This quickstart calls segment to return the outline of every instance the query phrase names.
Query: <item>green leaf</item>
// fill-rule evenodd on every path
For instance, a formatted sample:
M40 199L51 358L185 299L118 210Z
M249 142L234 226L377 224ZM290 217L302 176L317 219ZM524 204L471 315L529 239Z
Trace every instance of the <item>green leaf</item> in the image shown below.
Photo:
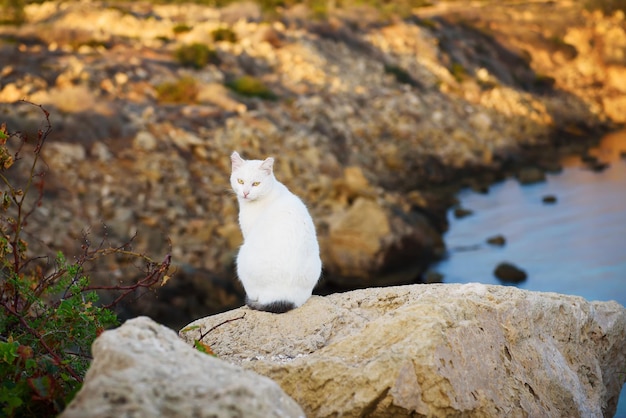
M0 342L0 357L3 361L7 363L12 364L17 357L18 359L18 349L20 345L18 341L12 341L10 342Z
M188 332L197 329L201 328L200 327L199 325L194 325L186 327L180 332Z
M30 370L35 369L38 365L35 359L27 359L25 363L25 367L23 367L27 370Z
M199 351L206 354L217 357L216 356L215 354L212 350L210 346L202 342L203 341L196 340L194 343L194 347Z
M24 403L20 396L20 392L18 388L13 387L9 388L9 387L4 386L0 388L0 405L4 405L2 411L4 416L13 416L17 408L18 408Z

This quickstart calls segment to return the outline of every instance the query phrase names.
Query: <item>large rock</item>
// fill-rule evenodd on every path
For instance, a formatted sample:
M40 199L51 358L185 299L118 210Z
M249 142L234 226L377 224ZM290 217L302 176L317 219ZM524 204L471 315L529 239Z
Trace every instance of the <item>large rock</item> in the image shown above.
M510 287L470 284L466 285L422 285L360 290L323 297L314 297L299 309L279 316L243 308L199 320L179 332L188 343L193 343L198 334L198 326L203 330L246 313L243 319L226 323L209 333L204 340L222 358L272 378L303 407L308 417L489 416L611 416L615 411L626 365L626 309L615 302L588 302L579 297L526 291Z
M416 283L430 261L438 253L443 252L443 239L423 215L413 210L403 210L401 205L379 199L359 197L347 208L333 215L329 221L328 233L319 236L324 264L324 277L334 285L351 288L394 285Z
M305 417L300 407L271 380L198 351L182 342L173 331L145 317L141 317L128 321L118 329L105 332L93 344L94 360L86 376L84 386L61 416L65 418L84 417L197 417Z

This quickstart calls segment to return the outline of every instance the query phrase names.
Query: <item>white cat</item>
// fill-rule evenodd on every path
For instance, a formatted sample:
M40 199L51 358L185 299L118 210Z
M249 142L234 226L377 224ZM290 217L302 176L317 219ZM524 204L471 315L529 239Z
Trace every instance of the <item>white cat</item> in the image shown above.
M276 179L273 173L273 157L262 160L244 160L236 151L231 156L232 166L231 185L237 196L239 204L239 222L244 241L239 251L236 262L238 276L246 292L246 303L250 308L277 313L282 313L300 306L309 299L321 273L322 266L314 223L304 203L285 186Z

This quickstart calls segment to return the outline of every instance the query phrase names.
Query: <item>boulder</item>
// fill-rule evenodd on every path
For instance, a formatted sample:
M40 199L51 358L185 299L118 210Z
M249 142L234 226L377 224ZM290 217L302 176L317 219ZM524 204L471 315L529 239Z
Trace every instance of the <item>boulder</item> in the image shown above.
M454 416L613 416L625 377L621 372L626 366L626 309L615 302L589 302L580 297L527 291L505 286L430 284L357 290L325 297L314 296L302 307L282 315L253 311L243 308L198 320L178 332L189 344L193 344L199 333L225 321L245 315L243 319L226 323L210 332L204 339L220 358L272 378L301 405L308 417L390 417L413 416L445 417Z
M304 417L302 409L271 380L196 350L182 342L172 330L145 317L139 317L127 322L117 329L104 332L93 344L94 360L87 374L82 388L60 417L64 418L85 417L193 417L239 416L254 417Z
M405 284L415 283L419 277L426 269L428 262L437 251L443 251L444 246L442 237L430 224L426 218L416 211L410 209L406 211L399 205L380 199L373 199L358 197L348 208L333 215L328 221L328 234L320 234L319 238L324 262L324 276L326 280L341 287L348 288Z

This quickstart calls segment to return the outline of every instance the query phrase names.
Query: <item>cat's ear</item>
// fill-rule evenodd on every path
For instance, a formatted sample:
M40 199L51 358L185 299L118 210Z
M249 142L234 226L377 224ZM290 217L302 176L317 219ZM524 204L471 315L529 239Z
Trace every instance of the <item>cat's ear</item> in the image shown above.
M231 155L232 168L233 170L237 169L243 165L244 161L238 153L239 152L234 151Z
M271 174L273 169L274 159L275 158L270 157L266 159L265 159L260 166L260 169L267 172L267 174Z

